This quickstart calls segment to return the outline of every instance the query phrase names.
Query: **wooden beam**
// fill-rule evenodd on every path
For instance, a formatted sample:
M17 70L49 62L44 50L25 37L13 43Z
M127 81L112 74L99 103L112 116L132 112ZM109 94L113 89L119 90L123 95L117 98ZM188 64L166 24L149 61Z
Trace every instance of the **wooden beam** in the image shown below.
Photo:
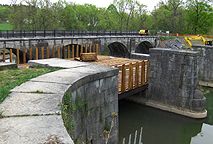
M146 85L142 85L133 89L123 92L118 93L118 100L125 98L129 96L131 96L144 90L148 88L148 84L144 84Z

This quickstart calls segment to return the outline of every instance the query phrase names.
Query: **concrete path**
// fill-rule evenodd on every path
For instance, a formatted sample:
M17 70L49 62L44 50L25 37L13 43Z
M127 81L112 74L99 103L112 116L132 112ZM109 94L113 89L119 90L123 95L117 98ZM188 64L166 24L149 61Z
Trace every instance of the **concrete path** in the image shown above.
M60 67L65 69L60 70L46 74L30 80L18 86L11 90L9 95L0 105L0 111L4 117L0 119L0 144L15 144L30 143L30 144L54 142L73 144L73 142L67 132L64 126L62 121L60 108L57 104L62 101L63 96L65 92L74 82L78 81L86 75L90 75L95 72L96 74L101 71L106 70L106 67L87 63L66 60L54 58L55 59L37 60L29 61L29 63L32 67L38 65L48 67ZM40 93L36 93L36 91L40 91Z

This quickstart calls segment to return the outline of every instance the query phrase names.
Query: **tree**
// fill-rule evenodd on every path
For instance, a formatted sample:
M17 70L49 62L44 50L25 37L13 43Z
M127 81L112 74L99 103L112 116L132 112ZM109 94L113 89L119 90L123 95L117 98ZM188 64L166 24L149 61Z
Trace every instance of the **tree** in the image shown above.
M187 10L186 19L188 26L189 30L190 29L192 30L188 32L200 33L204 33L202 34L209 33L211 28L212 28L213 24L213 10L210 4L209 5L209 1L203 0L188 0L187 3Z

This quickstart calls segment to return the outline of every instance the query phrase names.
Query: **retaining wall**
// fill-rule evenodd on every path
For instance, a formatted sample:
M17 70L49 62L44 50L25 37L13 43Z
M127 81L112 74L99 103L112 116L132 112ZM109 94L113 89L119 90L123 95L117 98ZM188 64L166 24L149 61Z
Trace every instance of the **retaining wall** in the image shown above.
M0 143L39 143L52 142L55 140L62 143L77 143L82 141L86 142L90 142L94 144L105 143L105 140L100 136L107 127L109 128L113 122L113 128L110 134L111 137L108 142L118 144L118 135L116 131L118 131L118 116L112 115L118 113L118 104L117 79L118 69L109 67L74 61L60 59L54 58L55 59L37 60L29 61L31 67L37 66L48 67L60 67L64 69L46 74L33 79L11 90L11 94L0 104L0 111L3 111L2 115L7 117L0 119ZM62 116L68 116L68 122L62 120ZM74 129L65 129L68 123ZM64 114L60 112L62 107L65 111L65 107L67 108ZM64 105L68 102L65 100L69 100L68 106ZM72 139L68 136L68 131L71 135ZM74 109L68 107L72 105Z
M200 56L199 65L200 69L199 70L199 79L202 81L209 82L213 83L213 46L196 45L192 45L193 49L196 51L200 52Z

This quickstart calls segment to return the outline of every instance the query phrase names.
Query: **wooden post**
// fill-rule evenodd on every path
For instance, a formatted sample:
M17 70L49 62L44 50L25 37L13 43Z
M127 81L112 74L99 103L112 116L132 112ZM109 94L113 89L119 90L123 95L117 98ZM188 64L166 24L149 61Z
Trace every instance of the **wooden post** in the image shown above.
M52 58L55 58L55 47L53 45L52 52Z
M26 63L26 57L25 48L23 48L23 63Z
M93 52L92 51L92 48L90 47L92 47L90 43L89 45L89 53Z
M74 45L72 45L72 58L74 58Z
M79 53L83 53L83 43L81 46L81 52Z
M98 55L98 44L96 44L96 55Z
M46 58L49 59L49 46L47 46L46 51Z
M77 45L76 56L77 57L79 57L79 45Z
M65 46L63 46L62 51L62 59L65 59Z
M17 49L17 54L16 52L17 60L17 64L19 64L19 49Z
M57 49L58 53L58 58L60 58L60 46L58 46L58 51Z
M129 78L128 87L129 91L131 89L133 89L133 70L132 63L130 63L129 66Z
M44 47L41 47L41 59L44 59Z
M10 49L10 61L12 64L12 49Z
M146 83L148 83L148 79L149 71L149 63L150 61L148 59L147 64L147 70L146 79Z
M29 59L32 60L32 48L30 48L29 51Z
M4 63L6 58L5 57L5 50L3 50L3 61Z
M70 45L68 45L67 52L67 58L70 58Z
M145 62L143 60L141 63L141 85L144 85L145 83Z
M85 44L85 53L87 53L87 44Z
M125 92L126 90L126 71L125 64L123 64L122 67L122 73L121 86L121 92Z
M139 87L139 64L140 63L136 62L136 66L135 75L135 87Z
M36 60L38 60L38 47L36 47Z
M89 53L91 53L91 44L89 44Z
M93 44L93 51L91 52L95 52L95 44Z

